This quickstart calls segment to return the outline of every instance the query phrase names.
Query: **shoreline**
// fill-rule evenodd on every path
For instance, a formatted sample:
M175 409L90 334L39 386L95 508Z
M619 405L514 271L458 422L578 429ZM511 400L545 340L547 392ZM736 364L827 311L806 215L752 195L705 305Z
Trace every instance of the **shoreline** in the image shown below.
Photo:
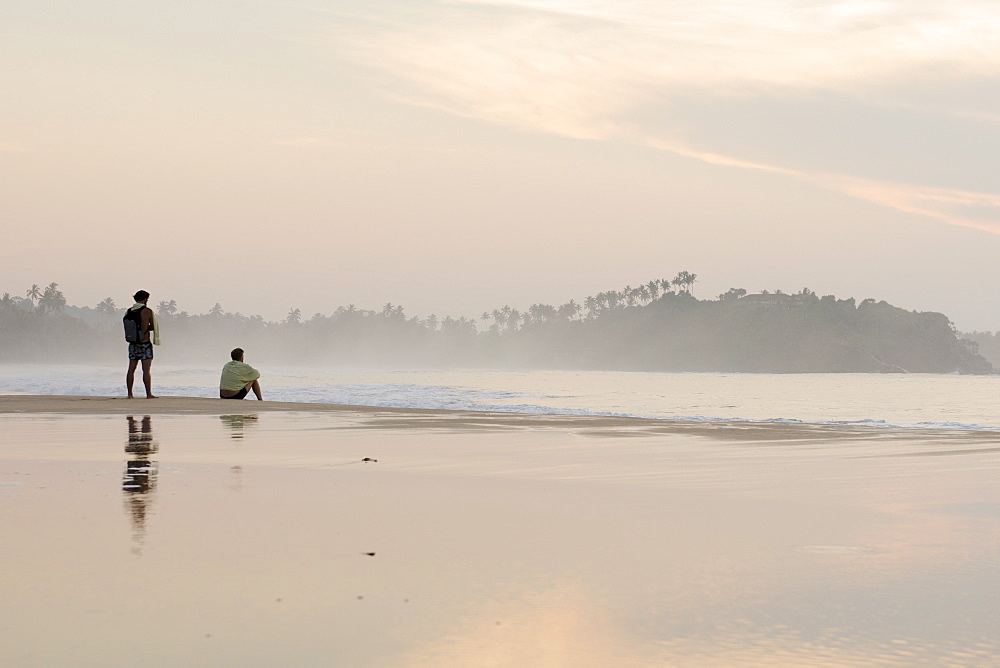
M429 408L387 407L358 405L246 400L238 401L214 398L166 396L153 399L82 395L0 395L0 416L57 415L93 416L132 415L217 416L265 413L312 413L343 417L355 428L384 431L434 430L482 432L515 429L556 429L600 437L617 436L652 436L672 434L694 435L727 441L813 441L825 439L905 439L929 440L944 436L978 442L997 439L998 430L918 427L865 424L839 424L796 422L757 422L739 419L708 421L625 416L483 411Z
M0 395L0 414L60 413L77 414L128 414L141 413L153 415L160 414L226 415L235 412L347 412L371 414L386 411L394 413L433 414L445 412L460 413L465 411L447 411L432 409L386 408L367 406L316 403L221 399L198 397L161 396L155 399L147 399L143 397L131 398L118 396L64 395ZM253 406L241 410L248 405Z

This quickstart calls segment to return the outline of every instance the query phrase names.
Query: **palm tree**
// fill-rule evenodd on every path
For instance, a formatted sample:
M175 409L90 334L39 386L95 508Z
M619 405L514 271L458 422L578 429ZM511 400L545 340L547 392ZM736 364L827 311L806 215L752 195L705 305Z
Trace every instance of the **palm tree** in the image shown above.
M670 282L675 288L678 293L681 291L681 286L684 285L684 279L682 275L685 272L679 272Z
M677 275L671 282L680 288L683 287L683 291L690 293L694 282L696 282L696 275L686 271L680 271Z
M507 319L507 324L508 328L517 332L518 326L522 319L521 313L516 309L511 309L509 315Z
M116 305L111 297L108 297L97 304L96 309L98 312L110 317L115 315L117 311Z
M297 324L301 323L301 312L299 308L294 308L289 311L286 317L285 322L289 324Z
M528 315L530 318L530 322L539 324L551 321L555 319L557 312L556 308L551 305L536 303L529 308ZM528 324L528 318L525 318L525 324Z
M157 314L161 316L173 316L177 311L176 300L170 300L168 301L160 301L157 306Z
M66 306L66 300L62 292L58 290L58 284L52 283L46 287L39 302L39 306L43 312L51 311L52 312L59 312Z
M560 306L557 311L557 315L561 318L568 320L572 320L581 310L579 305L573 300L570 301Z
M13 307L15 303L14 300L8 292L4 292L2 298L0 298L0 310L6 310Z
M686 291L690 294L692 291L693 285L696 281L697 275L685 271L681 273L684 275L684 282Z
M510 325L512 317L514 311L509 305L505 305L500 309L501 321L500 325L508 327L506 328L510 330Z
M222 316L224 312L222 307L220 303L216 303L208 312L208 316L215 318L218 318Z
M648 282L646 286L651 296L651 300L656 300L659 295L660 285L658 281L654 279Z
M36 301L39 301L43 293L41 289L37 284L33 284L30 289L26 292L26 296L31 302L33 307Z

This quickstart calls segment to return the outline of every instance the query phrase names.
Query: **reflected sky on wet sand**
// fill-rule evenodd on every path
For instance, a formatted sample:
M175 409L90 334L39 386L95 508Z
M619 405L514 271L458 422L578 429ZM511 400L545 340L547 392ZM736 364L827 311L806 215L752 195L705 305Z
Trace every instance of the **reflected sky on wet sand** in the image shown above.
M0 416L0 515L7 543L0 555L0 642L10 665L128 665L222 665L496 666L737 665L989 664L1000 660L1000 585L994 575L1000 556L1000 494L994 482L1000 465L995 434L946 434L775 427L738 432L723 429L615 430L596 420L506 420L487 428L397 419L393 428L371 429L383 416L263 413L258 416Z

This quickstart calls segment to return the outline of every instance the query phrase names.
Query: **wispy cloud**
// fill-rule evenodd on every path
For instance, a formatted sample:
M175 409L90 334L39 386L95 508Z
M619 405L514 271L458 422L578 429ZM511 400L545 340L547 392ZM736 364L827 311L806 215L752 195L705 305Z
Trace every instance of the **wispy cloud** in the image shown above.
M1000 11L992 1L968 0L953 2L739 0L684 3L655 0L458 0L425 4L400 19L353 22L351 34L339 33L335 47L341 55L383 77L395 99L495 123L580 138L638 142L717 164L779 172L903 211L934 216L945 222L998 232L997 223L989 222L998 197L978 190L982 164L962 164L982 141L1000 143L997 97L981 91L1000 91ZM765 129L754 113L773 122L809 95L836 99L836 108L795 109L801 123ZM806 140L827 133L828 148L851 143L860 145L852 155L797 149L787 136L796 134ZM955 161L947 181L935 182L934 174L914 174L912 156ZM896 136L885 145L879 135L898 118L919 120L910 136ZM895 162L883 160L874 174L865 153L903 151ZM956 146L941 148L941 136L955 137ZM826 123L834 113L852 123Z
M547 20L549 30L558 29L561 19L572 18L581 22L571 27L578 31L584 21L588 32L631 38L623 41L609 40L603 45L636 52L637 47L661 54L662 58L635 64L659 77L684 81L754 81L767 84L822 85L853 84L860 78L878 77L913 62L949 61L995 73L1000 46L996 37L1000 21L994 2L960 1L945 4L922 1L820 0L808 3L794 0L734 0L685 3L651 0L459 0L469 6L505 8L531 14L530 26Z
M822 185L868 201L911 213L935 218L956 225L976 229L1000 235L1000 195L930 187L917 187L907 184L879 182L840 176L828 176L821 178L804 174L805 179L820 180Z
M778 173L834 191L849 195L865 201L910 213L929 217L958 226L971 228L1000 235L1000 195L936 187L917 186L896 182L888 182L827 173L814 173L749 161L650 140L649 146L700 160L712 164Z

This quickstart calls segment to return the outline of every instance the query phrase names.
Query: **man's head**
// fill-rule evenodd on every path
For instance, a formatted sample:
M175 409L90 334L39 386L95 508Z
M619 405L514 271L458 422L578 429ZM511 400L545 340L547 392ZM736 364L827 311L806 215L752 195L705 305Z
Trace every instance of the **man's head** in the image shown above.
M149 300L150 295L146 290L140 290L133 295L134 300L138 303L144 303Z
M244 350L241 348L236 348L231 351L231 359L234 361L243 361L244 355Z

